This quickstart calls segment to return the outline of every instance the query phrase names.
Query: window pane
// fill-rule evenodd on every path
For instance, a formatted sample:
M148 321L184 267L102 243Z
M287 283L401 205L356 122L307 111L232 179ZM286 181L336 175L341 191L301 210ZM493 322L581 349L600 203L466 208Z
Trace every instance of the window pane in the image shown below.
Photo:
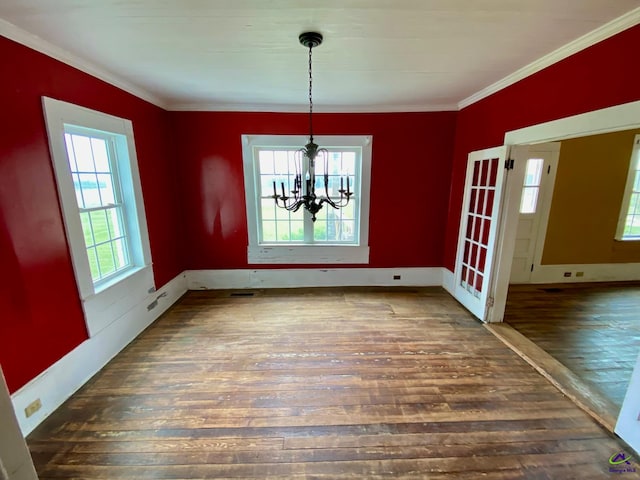
M314 241L327 241L327 222L324 220L317 220L314 224Z
M82 194L82 192L80 184L80 179L78 174L72 174L72 179L74 187L77 203L79 208L85 208L84 200Z
M291 221L290 226L291 224L291 241L304 241L304 225L303 221Z
M91 138L91 144L93 157L95 165L95 168L97 172L107 173L111 171L108 158L107 148L107 144L105 140L100 138Z
M84 236L85 244L88 247L94 245L92 231L88 212L81 212L80 215L82 226Z
M116 203L114 188L113 182L111 174L97 174L97 184L99 197L101 206L105 206Z
M81 192L85 208L91 208L101 206L100 198L97 179L95 174L79 174L79 180Z
M536 209L538 193L539 187L525 187L523 190L522 195L520 211L521 214L530 214L535 213Z
M275 169L275 173L279 175L287 175L289 172L289 158L288 153L290 152L284 151L276 151L274 153Z
M336 240L343 241L355 241L355 222L351 220L344 220L339 223L339 235Z
M342 161L341 172L343 175L347 175L354 176L355 174L355 165L356 157L355 152L344 152L342 156Z
M315 161L315 172L317 177L322 177L326 173L332 173L331 165L335 164L334 156L338 155L338 163L339 161L339 153L333 152L329 152L327 156L321 153L318 156ZM325 173L325 163L328 163L327 167L328 169Z
M122 214L122 210L119 206L115 208L111 208L106 210L107 225L110 236L112 239L121 237L125 236L125 230L123 224Z
M541 181L541 177L544 160L536 158L532 158L527 160L526 169L524 183L525 186L539 186Z
M128 251L125 240L121 238L113 242L113 246L115 265L115 269L119 270L129 265Z
M105 210L97 210L89 213L93 235L96 244L104 242L110 240L110 234L107 222L107 216Z
M273 151L269 150L261 150L258 152L259 162L259 170L261 174L273 175L275 172L274 168Z
M94 172L95 170L91 145L90 138L85 136L75 135L75 134L71 136L72 138L73 147L75 154L75 159L77 164L78 172Z
M276 215L276 210L275 201L272 199L261 199L262 219L265 220L274 220Z
M279 220L276 222L277 234L277 241L291 241L290 234L290 223L288 219L286 220Z
M351 219L355 219L355 212L356 202L352 201L346 206L341 208L340 211L341 218L344 220Z
M267 242L276 242L276 221L262 221L262 241Z
M87 252L89 263L90 270L92 279L94 282L100 279L100 273L97 258L97 254L95 248L87 248Z
M99 266L101 277L103 278L115 272L116 271L113 252L111 243L108 243L96 246L96 250Z
M273 195L275 190L276 193L281 194L281 193L278 189L279 185L275 183L275 177L262 175L260 178L260 192L257 192L259 197L269 197ZM273 203L273 199L269 200Z

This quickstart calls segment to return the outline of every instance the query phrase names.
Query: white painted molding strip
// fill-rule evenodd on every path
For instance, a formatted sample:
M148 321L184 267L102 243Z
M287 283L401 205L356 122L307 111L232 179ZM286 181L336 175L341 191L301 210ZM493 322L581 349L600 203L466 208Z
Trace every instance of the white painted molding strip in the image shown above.
M635 281L640 280L640 263L619 263L617 264L588 264L580 265L576 264L568 265L541 265L535 267L532 274L530 284L567 283L601 282L612 281Z
M460 110L473 104L491 95L568 57L636 25L640 23L640 7L639 7L588 33L533 62L466 98L458 103L458 109Z
M286 288L303 287L358 286L441 286L443 282L443 269L439 267L431 268L373 268L291 269L195 270L186 271L187 282L189 290L214 289Z
M130 83L100 67L63 49L0 18L0 35L48 56L99 79L135 96L159 107L166 109L166 105L160 98L153 95L140 87Z

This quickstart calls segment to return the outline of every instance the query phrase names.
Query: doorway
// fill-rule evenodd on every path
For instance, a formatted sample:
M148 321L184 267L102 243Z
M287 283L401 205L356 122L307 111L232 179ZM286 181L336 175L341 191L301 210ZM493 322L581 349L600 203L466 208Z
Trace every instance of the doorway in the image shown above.
M535 144L640 127L640 101L625 104L558 120L510 132L505 135L505 144L515 151L519 148L527 148ZM525 178L525 165L517 166L507 178L504 188L505 193L500 207L502 218L496 244L496 256L498 260L493 266L492 270L494 274L490 289L493 300L489 306L486 318L487 322L503 322L515 251L520 211L520 201ZM632 389L628 388L615 430L623 439L637 451L640 451L640 412L636 403L629 399L633 397ZM632 376L631 384L637 384L640 380L640 368L636 368ZM622 428L623 419L635 419L630 426L627 421Z

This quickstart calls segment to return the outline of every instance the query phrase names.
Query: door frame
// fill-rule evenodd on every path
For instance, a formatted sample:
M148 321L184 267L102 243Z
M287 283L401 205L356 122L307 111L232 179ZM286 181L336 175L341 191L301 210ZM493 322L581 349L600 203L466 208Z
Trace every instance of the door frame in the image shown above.
M640 128L640 100L535 125L511 131L505 133L504 144L509 150L509 156L515 146L557 141L577 137L600 134L629 129ZM495 257L491 278L490 289L493 301L487 312L487 322L503 322L514 250L524 169L521 169L521 178L517 178L517 167L513 173L506 176L502 202L500 206L501 220L498 233Z

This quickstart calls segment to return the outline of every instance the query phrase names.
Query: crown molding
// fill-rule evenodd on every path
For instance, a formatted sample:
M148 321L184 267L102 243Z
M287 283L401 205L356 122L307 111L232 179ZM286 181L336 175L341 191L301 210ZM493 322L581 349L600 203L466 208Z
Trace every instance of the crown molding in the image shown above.
M308 105L272 104L241 104L219 103L186 103L184 104L171 104L167 106L167 110L172 111L195 111L218 112L253 112L286 113L309 113ZM427 104L409 105L373 105L369 106L355 105L314 106L313 113L394 113L427 112L458 111L458 105L453 104L443 104L431 105Z
M497 92L570 56L593 45L617 34L640 23L640 7L639 7L588 33L531 63L493 84L460 101L457 106L459 110L469 106Z
M145 90L122 79L104 69L97 66L71 53L64 49L54 45L47 41L20 28L5 20L0 18L0 35L48 56L95 77L139 98L157 106L161 108L165 108L165 102Z

